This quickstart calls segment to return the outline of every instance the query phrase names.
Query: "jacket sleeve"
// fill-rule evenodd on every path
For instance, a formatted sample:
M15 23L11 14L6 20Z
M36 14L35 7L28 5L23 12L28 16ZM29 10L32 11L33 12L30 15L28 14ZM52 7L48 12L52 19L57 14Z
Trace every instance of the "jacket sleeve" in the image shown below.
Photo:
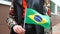
M12 3L13 3L12 1L11 5L8 15L7 22L10 28L11 28L15 25L17 24L15 20L15 13L14 8Z

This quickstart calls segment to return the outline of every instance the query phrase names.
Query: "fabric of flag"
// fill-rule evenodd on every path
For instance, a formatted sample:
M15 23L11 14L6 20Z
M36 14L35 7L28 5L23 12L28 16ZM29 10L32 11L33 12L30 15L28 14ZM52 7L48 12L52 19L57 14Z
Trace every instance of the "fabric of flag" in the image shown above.
M39 13L35 10L30 8L27 8L26 11L25 21L24 19L25 23L29 24L33 24L42 26L47 29L51 28L50 27L50 20L49 16L45 15L43 15Z

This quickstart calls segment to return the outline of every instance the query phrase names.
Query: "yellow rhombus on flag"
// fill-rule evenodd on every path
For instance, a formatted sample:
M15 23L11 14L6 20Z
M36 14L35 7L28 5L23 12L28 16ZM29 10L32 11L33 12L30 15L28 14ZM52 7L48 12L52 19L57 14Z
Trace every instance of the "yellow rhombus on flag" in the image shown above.
M36 19L34 19L35 16L39 16L39 15L30 15L28 16L30 19L33 20L34 22L38 24L43 24L47 22L49 22L45 18L42 18L42 20L40 22L36 21ZM39 17L36 17L39 20ZM40 18L41 18L41 17Z

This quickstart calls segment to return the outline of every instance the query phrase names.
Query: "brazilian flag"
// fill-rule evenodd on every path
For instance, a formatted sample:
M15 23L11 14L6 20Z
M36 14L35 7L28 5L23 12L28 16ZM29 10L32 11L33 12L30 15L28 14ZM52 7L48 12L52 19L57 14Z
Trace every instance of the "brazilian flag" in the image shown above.
M50 19L48 15L43 15L39 13L35 10L30 8L28 8L26 9L25 20L24 19L25 23L30 24L32 24L39 25L47 29L51 28L50 27Z

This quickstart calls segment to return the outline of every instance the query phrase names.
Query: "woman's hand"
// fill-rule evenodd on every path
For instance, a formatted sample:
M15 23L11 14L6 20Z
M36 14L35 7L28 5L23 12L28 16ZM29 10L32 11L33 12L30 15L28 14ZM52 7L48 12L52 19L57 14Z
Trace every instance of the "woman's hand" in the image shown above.
M25 30L26 29L22 28L23 27L19 25L15 25L13 28L14 32L16 32L18 34L25 34Z

